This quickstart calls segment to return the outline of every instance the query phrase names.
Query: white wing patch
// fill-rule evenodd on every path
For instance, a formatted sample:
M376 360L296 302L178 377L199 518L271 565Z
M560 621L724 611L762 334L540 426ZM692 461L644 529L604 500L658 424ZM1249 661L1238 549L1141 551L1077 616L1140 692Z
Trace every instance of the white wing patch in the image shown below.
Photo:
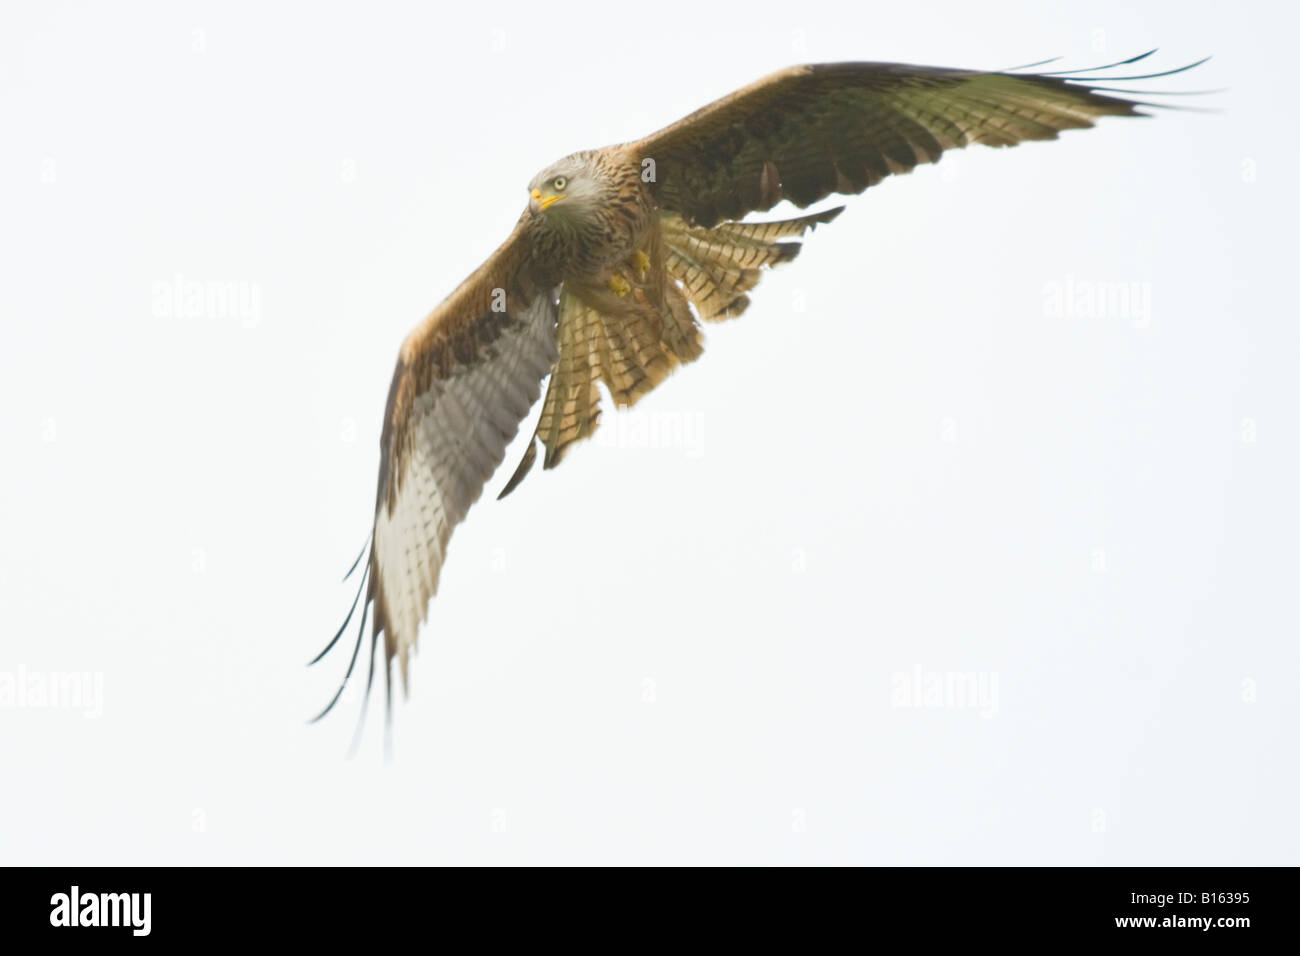
M372 565L374 585L379 592L388 656L399 656L405 687L409 652L417 645L419 627L426 619L429 600L436 594L441 568L452 531L479 497L486 482L503 460L505 449L540 393L540 385L556 358L555 297L546 295L537 297L518 317L520 321L503 333L474 363L455 369L449 377L433 379L429 388L416 398L408 421L409 453L392 465L400 470L398 491L390 510L382 496L375 519Z

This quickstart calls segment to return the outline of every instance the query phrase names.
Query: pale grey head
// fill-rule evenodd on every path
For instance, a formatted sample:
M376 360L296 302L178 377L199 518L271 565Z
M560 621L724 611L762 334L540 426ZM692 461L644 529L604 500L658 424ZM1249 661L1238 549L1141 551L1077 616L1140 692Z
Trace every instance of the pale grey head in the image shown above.
M550 224L560 227L573 227L593 220L598 210L613 198L615 187L601 169L598 151L584 151L564 157L538 173L529 184L529 208L534 216L541 216Z

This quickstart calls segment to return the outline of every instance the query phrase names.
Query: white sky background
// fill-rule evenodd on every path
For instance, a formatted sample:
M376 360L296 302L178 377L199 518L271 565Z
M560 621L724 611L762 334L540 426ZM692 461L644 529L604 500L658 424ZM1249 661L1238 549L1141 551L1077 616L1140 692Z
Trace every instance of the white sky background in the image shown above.
M1300 863L1296 761L1297 387L1294 14L1270 3L870 5L806 1L740 16L734 6L691 3L292 8L222 3L6 8L0 33L0 329L0 528L0 675L97 674L102 712L8 704L0 710L0 862L61 864L194 862ZM383 762L381 707L374 707L359 757L344 759L360 700L307 727L347 665L345 651L304 669L343 617L353 590L339 583L371 521L383 403L400 339L509 233L534 172L568 151L636 138L767 72L796 62L866 59L997 69L1059 54L1082 68L1160 45L1156 69L1216 54L1193 74L1134 86L1231 91L1205 100L1225 112L1122 121L1009 151L971 150L872 189L759 286L743 319L708 329L707 353L565 461L497 504L505 467L457 533L395 726L395 761ZM916 672L983 676L984 705L906 708L898 694ZM165 315L175 277L256 295L245 314ZM1054 315L1050 290L1137 282L1128 314Z

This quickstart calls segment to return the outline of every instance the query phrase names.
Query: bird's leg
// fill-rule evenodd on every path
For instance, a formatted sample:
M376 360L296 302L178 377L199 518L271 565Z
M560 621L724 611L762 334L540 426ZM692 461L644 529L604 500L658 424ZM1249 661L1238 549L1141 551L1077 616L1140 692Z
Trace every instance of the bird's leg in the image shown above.
M616 272L612 274L608 282L609 289L621 298L627 295L631 288L630 284L623 276Z
M635 269L640 280L643 281L647 278L651 264L651 257L643 250L638 249L634 255Z

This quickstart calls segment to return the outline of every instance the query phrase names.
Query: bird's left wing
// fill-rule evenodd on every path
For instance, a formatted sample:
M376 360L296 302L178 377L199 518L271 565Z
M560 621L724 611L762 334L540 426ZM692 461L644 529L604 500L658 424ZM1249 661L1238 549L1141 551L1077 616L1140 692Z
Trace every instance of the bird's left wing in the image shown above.
M784 199L803 208L833 193L857 194L888 176L937 160L943 151L976 143L1006 147L1030 140L1054 139L1062 130L1091 127L1099 117L1144 115L1135 108L1146 104L1106 95L1107 83L1172 75L1200 64L1143 75L1096 75L1096 71L1141 61L1149 53L1075 75L971 71L890 63L839 63L798 66L770 75L625 148L639 160L656 203L697 225L708 226L771 208Z
M556 357L556 282L536 269L523 219L495 254L413 330L402 345L389 392L381 443L381 460L371 544L358 595L364 590L362 617L347 676L321 717L336 703L353 672L369 612L373 611L368 692L373 682L375 649L383 632L391 706L391 658L398 657L405 689L408 659L435 593L449 538L503 458L505 449L530 409ZM317 659L340 639L349 620Z

